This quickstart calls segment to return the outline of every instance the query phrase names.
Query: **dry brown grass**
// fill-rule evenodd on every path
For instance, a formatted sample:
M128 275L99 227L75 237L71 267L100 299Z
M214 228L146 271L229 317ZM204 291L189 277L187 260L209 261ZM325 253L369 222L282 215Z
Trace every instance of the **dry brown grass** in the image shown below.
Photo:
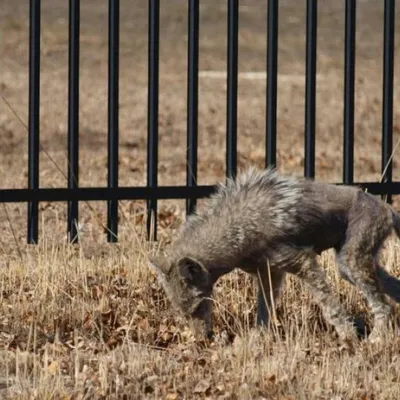
M79 246L72 246L46 232L38 247L20 248L22 259L17 252L2 260L0 271L0 397L25 399L64 398L240 398L397 399L400 394L400 380L398 372L400 337L392 336L384 344L372 346L363 340L353 354L341 347L332 329L326 326L319 310L312 302L307 290L296 280L289 278L276 311L277 318L269 331L263 333L254 328L255 306L255 284L243 273L235 272L222 279L215 289L215 340L210 342L196 341L184 321L174 316L147 262L148 251L159 251L144 239L140 224L134 229L123 224L119 245L107 245L94 238L82 239ZM364 315L369 325L369 315L359 292L340 280L333 265L332 253L327 252L320 260L328 270L330 279L345 305L355 313ZM386 267L398 276L400 249L398 241L390 241L383 255ZM176 215L168 220L177 224L181 215ZM166 238L171 236L171 230L167 228L162 231ZM156 247L165 245L164 239Z
M320 312L300 283L289 279L277 310L277 321L269 332L262 333L253 328L255 313L254 285L245 274L234 273L223 279L216 289L216 340L210 343L195 341L184 322L174 318L160 288L147 265L147 254L170 241L183 219L184 202L160 202L160 243L146 243L143 231L143 202L120 202L120 244L106 245L104 236L105 204L80 204L80 245L72 247L66 243L66 204L40 204L40 244L36 247L26 246L26 205L0 205L0 398L42 399L51 398L245 398L392 399L400 398L400 381L398 370L400 341L396 336L377 348L362 342L353 355L341 348L332 330L326 326ZM87 0L82 1L81 51L80 158L80 185L102 186L106 183L107 67L107 2ZM120 185L144 184L146 167L147 31L147 1L121 0ZM68 10L66 1L42 0L41 144L46 151L41 153L40 183L42 187L63 187L67 181L57 168L66 171ZM186 1L161 2L160 85L160 185L185 183L186 119ZM226 70L226 8L213 0L201 0L199 136L199 184L215 183L224 176L226 84L219 71ZM342 171L343 41L344 2L320 2L319 7L316 170L318 179L340 181ZM382 37L382 2L369 0L358 3L355 138L355 180L378 180L380 176ZM304 3L293 0L280 1L280 29L278 95L278 166L281 171L301 175L303 167L304 102ZM266 1L252 0L241 6L239 42L239 109L238 132L239 166L264 165L265 121L265 78L259 75L265 70ZM28 56L28 1L22 0L2 2L0 9L0 91L22 119L27 120ZM0 187L26 187L27 175L27 132L3 102L0 106ZM359 293L337 277L330 252L321 258L337 291L350 311L364 314L367 310ZM399 242L390 242L384 254L386 266L400 277ZM400 111L394 106L394 143L400 138ZM395 73L395 105L400 97L399 79ZM396 55L400 50L400 24L396 25ZM394 157L394 179L399 179L400 165Z

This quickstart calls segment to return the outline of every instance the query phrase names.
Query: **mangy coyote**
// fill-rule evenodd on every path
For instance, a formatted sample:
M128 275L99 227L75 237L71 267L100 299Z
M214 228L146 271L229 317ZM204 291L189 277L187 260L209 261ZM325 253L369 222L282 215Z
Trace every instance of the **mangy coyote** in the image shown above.
M387 326L392 310L383 293L400 302L400 282L378 265L376 258L380 248L393 229L400 238L400 216L387 204L356 187L340 186L304 179L290 178L279 174L271 168L261 171L251 168L236 179L220 185L218 190L208 201L202 211L190 217L171 248L168 256L151 261L169 299L174 306L192 320L201 322L206 334L211 334L212 292L213 286L219 277L237 268L259 277L261 283L258 298L258 324L268 324L268 310L278 294L284 275L288 273L294 274L306 282L314 297L321 307L326 320L334 326L340 338L346 340L355 338L356 330L328 284L324 272L317 260L317 255L328 248L334 248L341 276L363 292L374 317L374 328L370 337L378 339Z

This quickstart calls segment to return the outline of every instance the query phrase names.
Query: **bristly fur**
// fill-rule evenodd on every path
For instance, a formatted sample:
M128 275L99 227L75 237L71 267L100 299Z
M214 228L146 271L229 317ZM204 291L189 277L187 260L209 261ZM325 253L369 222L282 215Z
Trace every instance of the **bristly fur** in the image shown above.
M304 280L321 306L328 321L334 325L342 338L347 338L355 333L349 318L328 286L323 271L317 263L317 255L329 248L335 249L341 275L363 291L374 314L376 328L373 337L379 336L377 332L386 322L391 309L381 292L380 288L397 301L400 285L396 286L396 279L384 274L376 262L377 254L383 242L394 228L398 236L400 232L400 218L392 208L375 197L355 187L330 185L325 183L280 175L274 169L258 170L252 167L237 177L219 185L216 193L207 200L201 210L190 216L170 249L168 257L157 260L153 263L170 300L183 314L206 321L207 329L211 329L211 297L213 284L222 275L238 268L261 278L263 292L268 294L266 299L259 293L258 323L267 324L271 286L273 296L277 296L285 273L292 273ZM265 270L270 264L270 271Z
M216 193L206 200L202 210L189 217L180 234L181 240L178 239L176 251L205 262L207 258L211 260L220 267L224 267L227 262L230 266L237 253L251 253L253 248L261 246L260 241L273 239L273 236L290 235L292 226L295 219L301 224L308 223L312 220L322 218L318 210L311 206L300 213L299 203L304 191L301 185L297 180L280 176L271 168L265 171L259 171L254 168L251 168L242 174L239 174L237 180L228 179L226 183L220 183ZM221 250L226 247L230 247L230 260L221 260L226 257L227 253L221 254ZM201 246L194 246L192 240L201 242Z

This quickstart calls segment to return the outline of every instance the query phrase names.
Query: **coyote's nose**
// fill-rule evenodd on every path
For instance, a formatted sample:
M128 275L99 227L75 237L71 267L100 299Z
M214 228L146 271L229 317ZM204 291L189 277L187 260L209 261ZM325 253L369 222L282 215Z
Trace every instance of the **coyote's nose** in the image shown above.
M206 330L205 334L206 338L210 340L213 339L214 335L214 332L211 330Z

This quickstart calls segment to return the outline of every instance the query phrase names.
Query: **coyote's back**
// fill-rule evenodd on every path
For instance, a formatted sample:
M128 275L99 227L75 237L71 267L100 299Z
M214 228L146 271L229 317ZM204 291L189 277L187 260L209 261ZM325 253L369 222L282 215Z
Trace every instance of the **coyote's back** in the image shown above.
M190 217L185 225L177 242L178 248L185 253L203 260L212 259L217 263L221 263L220 257L226 255L238 260L260 250L264 252L266 245L280 243L297 246L317 248L321 251L337 244L339 235L345 228L347 211L357 195L362 192L355 188L342 188L303 179L297 179L280 175L271 169L261 171L251 168L235 180L229 179L226 184L220 184L216 192L198 213ZM272 253L273 247L268 252Z

